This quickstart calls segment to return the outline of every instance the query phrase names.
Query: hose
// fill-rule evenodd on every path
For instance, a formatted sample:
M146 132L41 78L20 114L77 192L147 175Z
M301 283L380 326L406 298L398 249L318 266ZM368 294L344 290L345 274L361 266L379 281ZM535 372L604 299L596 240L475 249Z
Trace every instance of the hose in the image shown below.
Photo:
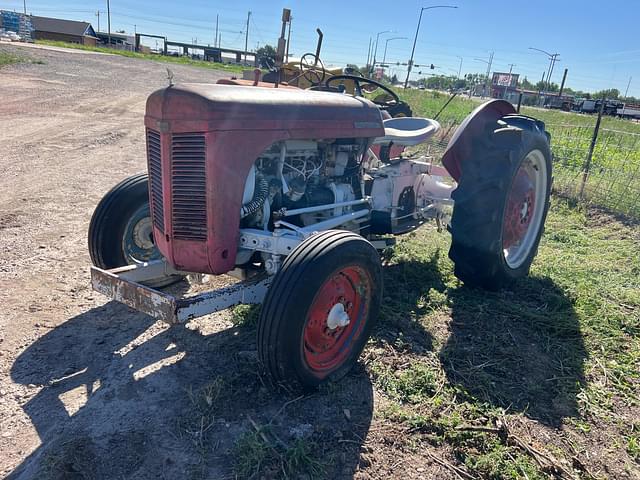
M269 184L263 177L256 175L256 185L253 196L252 200L248 203L242 206L240 214L242 219L258 211L263 205L268 196L269 192Z

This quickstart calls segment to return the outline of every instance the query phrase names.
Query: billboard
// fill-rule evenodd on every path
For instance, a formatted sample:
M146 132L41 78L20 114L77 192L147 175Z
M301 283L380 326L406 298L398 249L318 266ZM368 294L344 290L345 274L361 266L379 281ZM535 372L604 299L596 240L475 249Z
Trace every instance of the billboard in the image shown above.
M518 77L519 79L519 74L494 72L493 74L492 85L495 87L517 87Z

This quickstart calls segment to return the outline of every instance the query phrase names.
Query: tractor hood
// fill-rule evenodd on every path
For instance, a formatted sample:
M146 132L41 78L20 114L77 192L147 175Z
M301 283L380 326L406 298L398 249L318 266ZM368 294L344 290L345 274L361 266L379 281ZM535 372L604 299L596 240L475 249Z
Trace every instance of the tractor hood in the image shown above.
M177 131L282 130L287 131L290 137L314 138L375 137L384 135L381 112L377 106L367 100L342 94L285 88L269 88L214 84L178 84L156 91L148 98L145 121L147 127L161 131Z

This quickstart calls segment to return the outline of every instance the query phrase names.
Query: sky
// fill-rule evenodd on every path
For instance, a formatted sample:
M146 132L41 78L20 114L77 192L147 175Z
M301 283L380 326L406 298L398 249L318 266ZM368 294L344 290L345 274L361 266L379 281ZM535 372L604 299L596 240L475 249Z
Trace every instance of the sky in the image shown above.
M437 0L433 1L399 0L325 0L318 2L306 0L270 1L246 0L225 1L205 0L139 0L135 1L111 0L111 30L166 35L169 40L213 45L217 14L223 47L242 49L248 11L252 11L249 23L249 50L268 43L274 45L280 33L282 8L291 8L293 16L290 53L296 56L315 51L317 36L315 29L319 27L325 33L321 56L326 65L343 66L348 63L365 65L370 38L378 39L377 60L381 61L387 45L386 63L408 62L421 7L450 4L458 9L440 8L424 10L413 63L436 65L435 74L457 75L462 57L462 73L485 73L490 52L495 52L492 71L507 72L513 63L513 71L535 83L540 80L549 67L548 55L529 49L533 47L560 55L553 72L552 82L560 83L564 69L568 68L567 87L589 91L616 88L624 95L631 77L629 95L640 97L640 38L638 32L640 0L610 0L604 4L593 0L548 0L503 2L474 0ZM100 29L106 32L107 0L0 0L0 9L22 11L24 1L28 12L37 15L88 21L97 29L96 12L100 11ZM406 66L391 69L402 79L406 76Z

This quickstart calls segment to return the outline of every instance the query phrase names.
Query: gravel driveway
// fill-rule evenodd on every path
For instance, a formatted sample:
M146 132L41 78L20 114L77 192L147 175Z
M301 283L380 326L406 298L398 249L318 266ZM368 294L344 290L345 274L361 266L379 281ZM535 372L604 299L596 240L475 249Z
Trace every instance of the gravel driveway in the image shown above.
M255 424L268 424L279 430L284 441L308 433L344 431L344 438L364 438L371 422L372 388L366 375L356 375L352 383L334 394L305 398L283 407L289 399L263 387L256 361L254 333L250 328L233 328L229 313L208 317L184 326L169 328L91 291L89 284L86 232L93 209L104 193L126 176L145 170L143 116L146 96L167 83L166 64L115 56L0 45L2 49L34 60L0 69L0 373L0 474L15 478L232 478L236 443ZM170 64L176 82L214 82L228 73ZM340 445L340 455L331 467L351 478L358 461L359 440ZM341 406L350 402L350 416L346 419ZM348 400L357 395L357 405Z

